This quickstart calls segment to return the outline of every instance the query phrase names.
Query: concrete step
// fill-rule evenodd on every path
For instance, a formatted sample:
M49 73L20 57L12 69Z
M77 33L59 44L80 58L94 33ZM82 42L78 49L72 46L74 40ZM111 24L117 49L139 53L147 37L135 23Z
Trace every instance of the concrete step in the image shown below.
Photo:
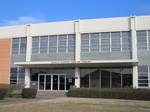
M66 92L67 91L38 91L37 93L37 97L46 98L59 97L65 97L66 95L65 96Z

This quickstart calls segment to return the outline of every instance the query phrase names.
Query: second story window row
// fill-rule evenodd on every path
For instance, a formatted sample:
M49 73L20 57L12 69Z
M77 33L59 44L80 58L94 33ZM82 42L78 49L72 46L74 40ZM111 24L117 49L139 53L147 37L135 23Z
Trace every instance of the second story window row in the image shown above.
M71 53L75 51L75 35L73 34L69 34L67 35L58 35L42 36L32 37L32 54L46 54L61 53Z
M150 51L150 30L143 30L141 31L137 31L137 46L138 50L143 51Z
M12 54L15 55L19 55L26 54L26 50L27 38L25 37L22 37L18 38L13 38L12 41Z
M89 33L81 34L81 52L114 52L131 51L131 39L130 32L128 31L124 31L122 32L110 32L94 33Z

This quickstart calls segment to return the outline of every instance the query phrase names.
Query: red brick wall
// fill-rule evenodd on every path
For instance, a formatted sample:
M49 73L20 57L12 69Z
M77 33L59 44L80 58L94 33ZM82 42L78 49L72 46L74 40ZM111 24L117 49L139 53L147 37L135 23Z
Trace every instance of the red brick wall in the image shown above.
M10 54L11 44L11 40L9 39L0 39L0 84L9 84L9 73L10 69L9 67L10 61Z

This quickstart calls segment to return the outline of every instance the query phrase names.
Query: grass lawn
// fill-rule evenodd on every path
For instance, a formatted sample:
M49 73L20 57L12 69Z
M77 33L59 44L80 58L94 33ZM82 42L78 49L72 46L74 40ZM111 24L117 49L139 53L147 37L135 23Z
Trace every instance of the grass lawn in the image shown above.
M57 99L41 100L41 101L21 103L8 105L0 105L0 112L150 112L150 102L146 101L136 101L124 100L106 99L96 99L78 98L59 98Z

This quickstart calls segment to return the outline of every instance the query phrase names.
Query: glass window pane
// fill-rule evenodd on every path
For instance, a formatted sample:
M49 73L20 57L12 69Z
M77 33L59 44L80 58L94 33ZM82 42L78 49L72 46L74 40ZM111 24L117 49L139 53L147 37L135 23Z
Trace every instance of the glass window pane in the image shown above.
M106 70L104 69L102 70L101 71L101 88L110 88L110 73L109 70L108 72L106 68Z
M26 50L27 38L25 37L21 37L23 38L19 38L21 39L20 42L20 54L26 54Z
M81 34L81 52L89 52L89 34Z
M144 66L139 66L138 69L138 85L142 87L143 86L144 87L148 87L148 66L142 65Z
M56 53L57 51L57 35L51 35L49 38L49 53Z
M90 48L91 52L99 52L99 33L94 33L90 34Z
M48 49L48 36L41 36L40 39L40 54L46 54Z
M80 69L80 86L82 87L89 88L89 77L90 69Z
M148 37L149 47L149 51L150 49L150 29L148 32Z
M147 50L147 36L146 31L137 31L137 44L138 50Z
M32 54L38 54L39 52L39 37L32 37Z
M121 73L120 69L112 69L111 72L111 79L112 85L111 83L112 88L121 88Z
M121 51L121 36L120 32L112 32L111 35L111 47L112 51Z
M58 38L59 36L58 41L58 52L63 53L67 52L66 51L67 37L67 35L59 35Z
M12 84L16 84L17 82L17 68L11 68L10 75L10 83Z
M90 76L90 88L99 88L100 86L100 80L99 73L100 73L98 69L91 69Z
M73 33L72 35L68 35L68 52L75 52L75 35Z
M122 32L122 50L125 51L131 51L131 36L130 32Z
M12 54L14 55L18 55L19 53L19 38L13 38L12 43Z
M101 51L104 52L110 52L110 33L108 33L104 32L106 33L101 33Z
M130 68L123 68L122 71L122 84L123 88L127 88L132 87L132 69Z

